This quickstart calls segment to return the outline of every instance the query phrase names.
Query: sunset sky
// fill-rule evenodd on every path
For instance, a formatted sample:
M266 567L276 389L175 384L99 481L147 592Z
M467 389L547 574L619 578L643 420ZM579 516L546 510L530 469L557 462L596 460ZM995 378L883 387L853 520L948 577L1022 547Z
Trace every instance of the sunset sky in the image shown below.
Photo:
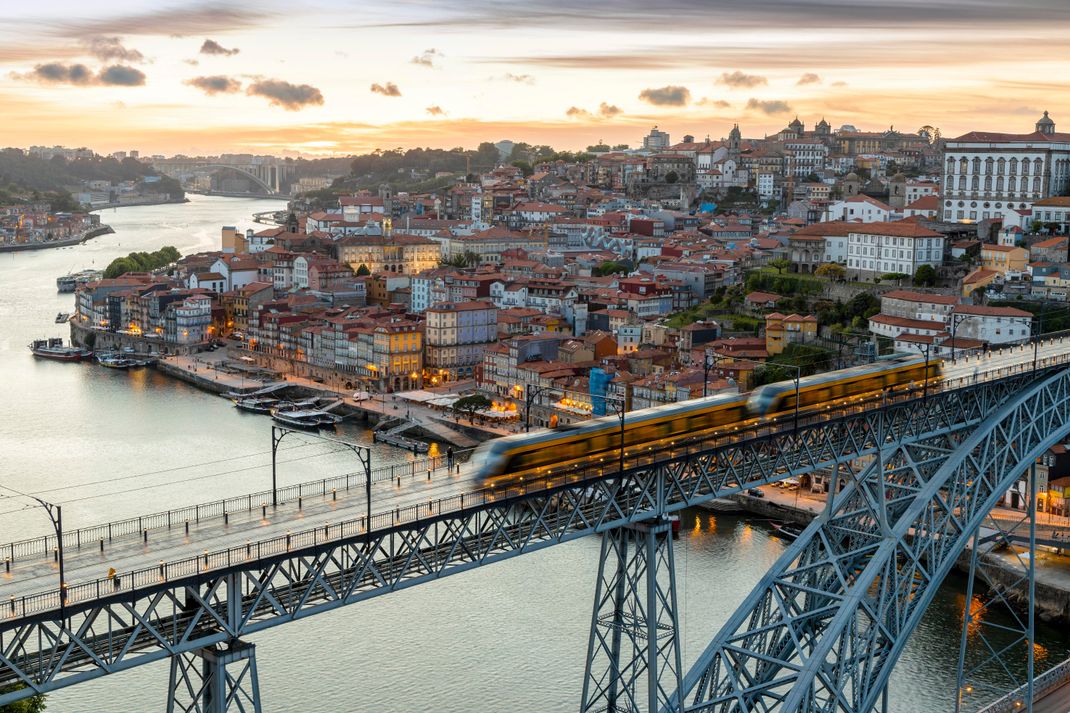
M603 2L564 0L399 0L278 2L271 0L152 2L140 0L50 1L5 5L0 38L0 101L4 107L0 144L88 146L102 152L139 148L144 153L211 154L225 152L308 154L355 153L400 146L468 147L505 138L576 150L601 140L635 145L654 123L678 140L684 133L721 139L737 121L747 137L777 131L797 114L809 127L823 116L835 127L848 123L865 130L938 126L947 137L973 130L1028 131L1045 108L1062 128L1070 129L1070 50L1065 48L1070 6L1068 0L622 0Z

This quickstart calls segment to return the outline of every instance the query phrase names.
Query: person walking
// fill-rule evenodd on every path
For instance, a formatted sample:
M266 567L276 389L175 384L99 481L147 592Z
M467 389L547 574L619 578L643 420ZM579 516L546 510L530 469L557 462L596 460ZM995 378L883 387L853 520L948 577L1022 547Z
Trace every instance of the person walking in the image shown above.
M446 450L448 470L452 471L454 466L454 452L452 446L448 446Z

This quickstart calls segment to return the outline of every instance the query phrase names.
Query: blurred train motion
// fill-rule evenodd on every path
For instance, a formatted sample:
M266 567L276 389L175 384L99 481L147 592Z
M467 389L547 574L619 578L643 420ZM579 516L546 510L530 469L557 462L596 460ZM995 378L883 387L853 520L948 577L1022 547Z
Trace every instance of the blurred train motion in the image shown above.
M801 378L796 391L795 379L764 385L747 394L718 395L630 412L625 415L624 440L625 451L686 437L691 438L728 427L753 424L795 413L798 392L798 411L802 413L883 391L892 392L899 388L920 388L925 381L940 379L941 362L914 356L896 356L870 364ZM480 480L488 485L503 484L522 478L525 473L545 468L565 466L574 461L577 466L602 458L615 458L620 454L621 426L618 414L553 429L508 436L481 444L471 458L478 471Z

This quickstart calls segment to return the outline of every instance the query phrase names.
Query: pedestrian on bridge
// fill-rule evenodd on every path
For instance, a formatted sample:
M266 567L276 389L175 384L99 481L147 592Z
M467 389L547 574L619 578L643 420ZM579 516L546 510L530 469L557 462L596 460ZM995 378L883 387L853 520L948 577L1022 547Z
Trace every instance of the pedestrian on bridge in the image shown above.
M448 446L446 453L448 470L452 471L454 464L454 452L452 446Z

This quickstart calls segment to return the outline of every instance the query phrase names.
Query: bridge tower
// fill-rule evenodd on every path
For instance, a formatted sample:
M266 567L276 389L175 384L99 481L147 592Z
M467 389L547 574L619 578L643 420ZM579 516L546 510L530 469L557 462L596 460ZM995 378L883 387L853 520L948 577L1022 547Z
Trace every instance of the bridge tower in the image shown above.
M671 521L663 517L603 532L598 579L590 632L580 713L608 712L613 713L655 713L665 707L680 688L682 674Z
M235 639L227 645L202 648L190 653L175 654L171 659L167 713L262 713L255 653L255 645Z

